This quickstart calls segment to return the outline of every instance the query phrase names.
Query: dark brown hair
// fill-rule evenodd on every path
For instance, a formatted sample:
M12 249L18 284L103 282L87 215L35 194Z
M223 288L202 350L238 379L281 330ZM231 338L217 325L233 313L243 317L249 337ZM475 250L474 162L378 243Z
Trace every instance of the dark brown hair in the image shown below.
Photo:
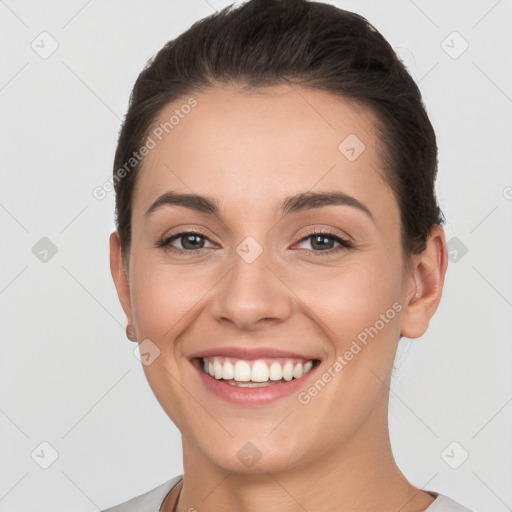
M303 0L251 0L236 8L232 5L199 21L175 39L168 42L148 63L135 82L126 116L120 132L114 163L114 183L116 195L116 227L120 236L124 261L127 265L131 236L132 196L137 175L143 161L132 158L144 144L157 116L166 105L195 92L236 84L248 90L258 90L268 86L289 83L326 91L369 108L378 121L376 128L383 151L382 163L386 178L396 197L401 211L401 233L403 253L407 255L419 253L425 249L427 237L433 225L443 223L444 219L436 199L437 149L435 133L427 115L418 87L388 42L363 16L322 3ZM127 161L132 163L127 172Z

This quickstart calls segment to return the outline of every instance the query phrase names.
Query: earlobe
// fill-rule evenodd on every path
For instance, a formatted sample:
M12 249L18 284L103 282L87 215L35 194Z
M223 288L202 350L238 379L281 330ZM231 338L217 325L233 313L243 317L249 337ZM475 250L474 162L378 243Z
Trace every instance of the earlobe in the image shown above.
M127 274L123 260L122 255L120 238L118 233L115 231L111 233L109 241L110 245L110 267L112 276L118 295L122 307L127 317L128 324L132 324L132 314L130 290Z
M410 273L407 283L401 329L401 335L410 338L417 338L423 335L427 330L430 320L437 309L441 299L448 262L445 237L443 228L439 225L435 225L432 229L427 240L427 246L423 252L413 257Z

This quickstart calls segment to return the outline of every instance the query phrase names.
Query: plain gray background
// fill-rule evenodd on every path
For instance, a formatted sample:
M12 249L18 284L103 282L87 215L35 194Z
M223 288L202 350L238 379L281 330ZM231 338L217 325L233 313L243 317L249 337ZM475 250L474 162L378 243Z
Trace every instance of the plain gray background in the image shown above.
M1 228L0 315L0 511L93 511L117 504L154 487L182 472L180 434L153 397L131 343L125 337L125 320L109 271L108 237L113 228L113 194L97 201L91 191L110 177L117 135L133 82L150 56L200 18L230 3L223 0L151 1L0 1L0 60L1 154L0 221ZM399 466L415 485L450 495L475 510L501 512L512 510L512 443L511 322L512 176L510 171L512 130L512 75L510 66L512 5L510 0L453 1L399 0L330 2L366 16L393 45L419 84L439 140L438 198L447 219L446 233L451 255L443 299L427 333L421 340L402 340L393 381L390 411L391 441Z

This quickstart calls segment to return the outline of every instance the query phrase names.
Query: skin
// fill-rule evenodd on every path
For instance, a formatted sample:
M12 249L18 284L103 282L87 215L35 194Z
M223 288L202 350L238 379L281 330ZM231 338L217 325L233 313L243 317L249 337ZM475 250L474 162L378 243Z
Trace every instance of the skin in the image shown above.
M236 88L212 89L194 96L199 104L147 155L134 190L129 268L124 267L118 233L110 235L112 275L129 325L139 341L149 339L160 349L160 356L143 368L155 396L182 434L185 476L177 511L258 510L303 511L423 511L435 498L411 485L396 466L391 452L387 422L390 377L399 337L417 338L424 333L440 301L447 264L445 236L440 225L431 230L426 249L404 264L400 239L400 215L396 198L383 177L372 112L322 91L281 84L259 93L243 94ZM187 356L206 348L227 346L274 347L312 355L320 360L316 379L328 370L364 328L373 325L396 302L402 309L307 405L299 403L295 394L265 406L247 407L228 404L205 389ZM357 208L345 205L331 205L279 216L278 207L288 195L341 190L370 208L373 218ZM146 217L145 213L158 196L171 190L217 198L221 214L209 214L167 204ZM155 246L160 239L191 229L200 231L206 238L198 254L178 254ZM329 238L333 252L327 255L306 236L326 229L353 242L354 248L348 250ZM349 161L337 148L349 134L355 134L367 147L355 161ZM259 243L264 252L249 264L234 249L249 235ZM263 454L255 465L247 468L236 454L249 441ZM186 99L169 105L162 111L157 122L165 122ZM177 238L171 245L183 251L187 240ZM164 501L163 512L172 510L170 500Z

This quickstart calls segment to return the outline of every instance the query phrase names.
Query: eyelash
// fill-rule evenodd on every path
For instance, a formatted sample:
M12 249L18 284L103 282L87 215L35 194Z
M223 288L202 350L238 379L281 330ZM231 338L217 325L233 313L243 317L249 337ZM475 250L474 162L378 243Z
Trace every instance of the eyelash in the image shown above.
M327 238L331 238L340 244L339 247L326 250L314 251L316 250L303 249L311 252L315 257L318 256L329 255L344 250L349 250L354 248L354 245L345 238L331 232L322 230L316 230L301 238L298 242L299 244L315 236L322 235ZM199 232L193 231L185 231L162 239L156 243L156 247L164 250L165 251L171 251L177 254L196 254L205 248L186 250L188 249L181 249L171 246L170 243L187 235L195 235L205 239L210 240L206 236Z

